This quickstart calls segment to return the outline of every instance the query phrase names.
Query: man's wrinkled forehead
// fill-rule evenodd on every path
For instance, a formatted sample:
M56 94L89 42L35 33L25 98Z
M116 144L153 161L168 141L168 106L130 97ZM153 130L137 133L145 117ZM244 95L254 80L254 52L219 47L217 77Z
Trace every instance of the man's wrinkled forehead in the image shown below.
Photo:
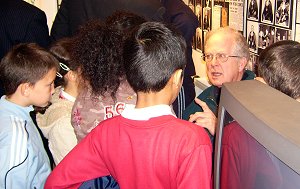
M227 32L217 32L210 36L210 37L206 42L205 47L205 51L214 50L218 49L219 51L228 52L232 52L232 51L234 47L234 42L235 40L233 35Z

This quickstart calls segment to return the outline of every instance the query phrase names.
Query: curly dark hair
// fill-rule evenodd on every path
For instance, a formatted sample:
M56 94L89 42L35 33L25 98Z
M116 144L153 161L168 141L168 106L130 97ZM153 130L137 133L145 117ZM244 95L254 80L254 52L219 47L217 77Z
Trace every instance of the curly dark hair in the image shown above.
M122 10L118 10L113 13L113 14L106 18L105 23L107 26L117 30L122 36L124 40L128 37L133 29L134 28L147 21L146 20L144 17L143 17L131 12Z
M119 35L117 31L111 28L107 27L101 22L98 20L89 21L80 28L78 33L75 37L73 53L74 60L76 60L80 66L81 72L81 76L84 82L89 84L92 90L92 94L96 96L100 95L104 96L110 94L112 98L115 98L115 94L119 86L121 81L125 76L123 65L122 50L122 36Z

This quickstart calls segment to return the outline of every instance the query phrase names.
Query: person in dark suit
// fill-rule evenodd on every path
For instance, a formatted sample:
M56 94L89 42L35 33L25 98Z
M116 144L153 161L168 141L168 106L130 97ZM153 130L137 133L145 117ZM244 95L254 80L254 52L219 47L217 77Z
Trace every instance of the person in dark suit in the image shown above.
M93 19L99 19L103 21L109 16L113 14L115 11L119 10L131 12L143 17L149 20L159 21L163 20L163 15L165 11L160 2L160 0L130 0L126 1L118 0L111 0L107 1L99 0L62 0L60 7L53 23L50 36L53 41L60 39L60 38L69 37L75 34L79 27L87 21Z
M203 23L203 29L205 30L209 30L210 28L209 23L209 19L206 11L204 16Z
M182 87L179 94L177 98L172 105L175 112L178 118L182 118L182 114L184 109L194 100L195 96L195 88L192 76L196 75L195 70L194 63L192 57L192 39L196 32L196 28L200 25L199 24L197 17L187 5L183 1L179 0L161 0L162 5L165 7L166 11L165 15L164 20L174 25L182 34L186 42L187 46L187 63L186 67L184 71L184 78Z
M43 47L48 47L50 41L49 32L47 24L47 19L45 13L41 10L34 6L22 0L1 0L0 3L0 59L15 45L21 43L34 42ZM4 94L3 88L0 82L0 97Z
M80 26L90 19L97 19L104 20L114 12L117 10L123 10L131 12L144 17L146 20L157 21L164 21L172 24L181 32L185 39L187 44L187 66L184 73L184 79L183 86L178 98L173 104L173 108L177 116L180 118L182 113L186 106L192 102L195 97L195 93L194 84L191 76L195 75L195 70L192 58L192 45L191 47L192 39L198 26L198 21L196 16L184 2L180 0L131 0L127 1L115 0L106 1L100 0L62 0L59 10L55 18L51 31L51 40L54 41L64 37L69 37L74 35Z
M251 31L249 33L248 38L248 42L249 48L254 49L252 50L256 50L256 35L254 31L254 27L255 26L251 25Z

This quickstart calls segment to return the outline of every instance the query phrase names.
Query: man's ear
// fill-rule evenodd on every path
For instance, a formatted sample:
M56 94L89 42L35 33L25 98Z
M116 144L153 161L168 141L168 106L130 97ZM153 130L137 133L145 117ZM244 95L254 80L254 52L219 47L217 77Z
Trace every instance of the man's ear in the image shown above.
M21 94L24 96L28 97L30 94L32 87L33 87L32 84L28 83L23 83L17 88L20 88Z
M183 79L183 75L181 74L183 74L183 70L181 69L179 69L175 71L173 75L173 84L177 86L177 87L181 87Z
M239 62L239 72L243 72L248 62L246 58L244 57L242 57Z

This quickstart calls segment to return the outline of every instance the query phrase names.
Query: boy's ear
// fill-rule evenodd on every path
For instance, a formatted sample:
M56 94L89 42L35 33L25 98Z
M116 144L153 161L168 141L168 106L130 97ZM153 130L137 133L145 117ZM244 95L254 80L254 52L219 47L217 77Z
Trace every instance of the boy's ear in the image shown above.
M21 92L22 95L27 97L31 94L30 93L32 86L30 83L23 83L19 85Z
M182 84L183 76L182 78L183 70L181 69L179 69L175 71L173 77L173 84L176 85L177 89L178 87L180 88Z

